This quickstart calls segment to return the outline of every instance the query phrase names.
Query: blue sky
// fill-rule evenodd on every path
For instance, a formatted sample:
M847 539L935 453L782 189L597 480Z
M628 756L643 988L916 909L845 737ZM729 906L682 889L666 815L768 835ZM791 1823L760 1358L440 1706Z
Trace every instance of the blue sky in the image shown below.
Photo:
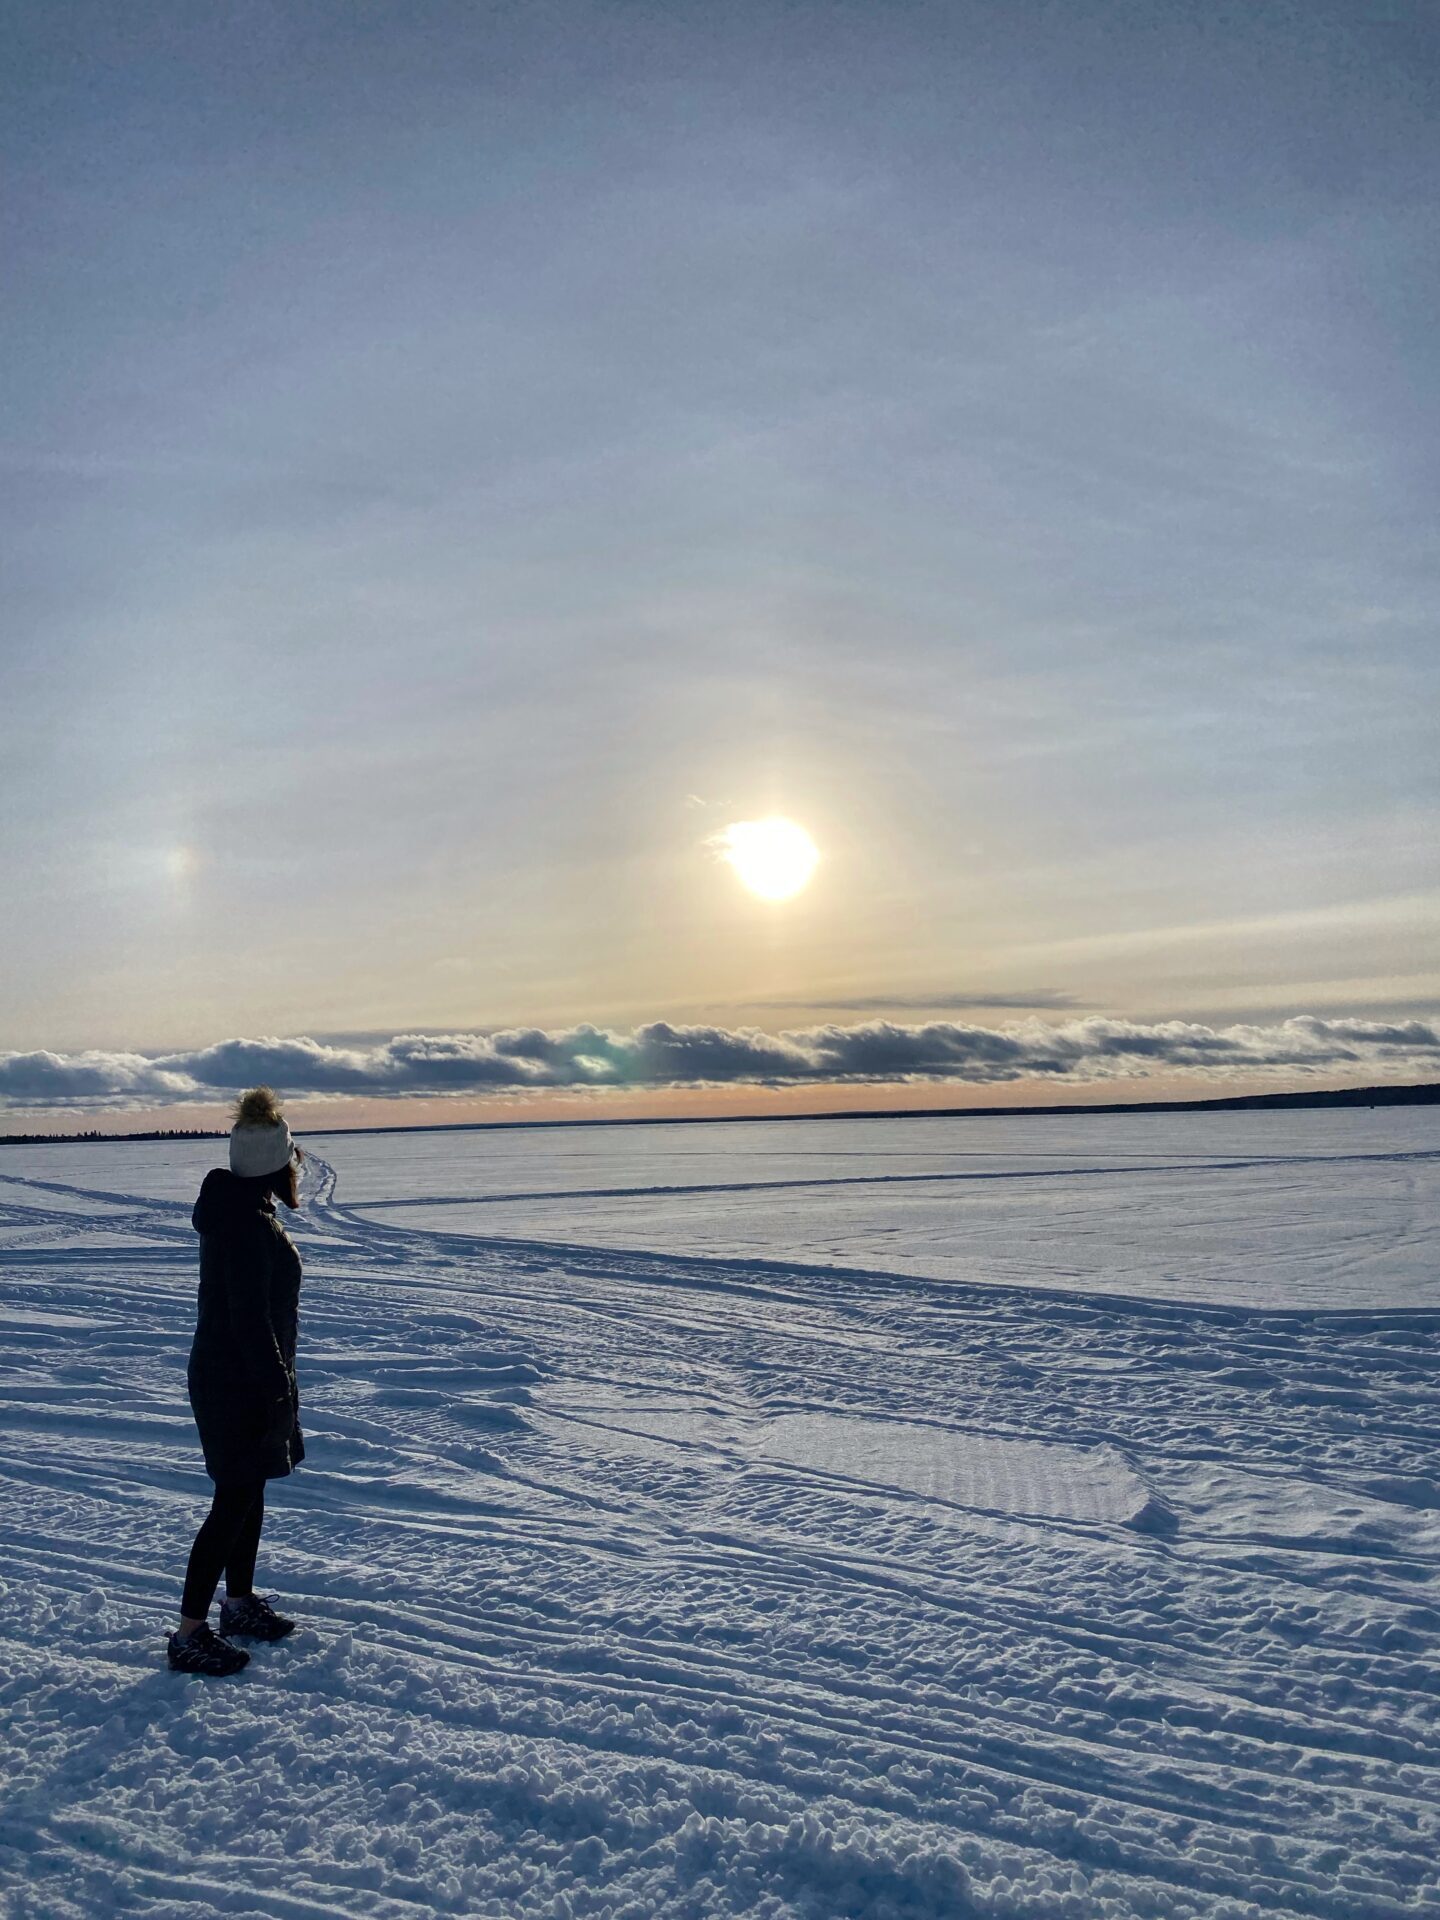
M237 1036L380 1046L397 1034L689 1025L721 1032L1089 1019L1271 1029L1294 1017L1405 1023L1440 1012L1436 855L1436 21L1426 6L318 6L12 7L6 95L9 402L0 483L10 578L0 674L0 892L8 906L1 1055L69 1060L120 1056L195 1053ZM784 907L746 896L706 843L726 822L774 813L802 821L822 851L814 883ZM18 1067L11 1103L44 1102Z

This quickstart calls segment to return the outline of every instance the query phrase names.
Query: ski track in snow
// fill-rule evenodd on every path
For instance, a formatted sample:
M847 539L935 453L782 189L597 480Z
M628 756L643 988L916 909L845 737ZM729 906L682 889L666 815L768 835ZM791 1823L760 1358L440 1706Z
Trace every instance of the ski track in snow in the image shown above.
M77 1147L0 1153L0 1727L0 1903L18 1920L123 1912L153 1917L483 1914L633 1920L675 1915L1283 1919L1440 1915L1440 1390L1435 1307L1386 1304L1386 1257L1405 1263L1405 1300L1437 1226L1437 1154L1325 1154L1327 1187L1353 1197L1336 1269L1361 1274L1348 1312L1230 1306L585 1242L591 1200L539 1193L564 1241L488 1232L509 1209L448 1206L443 1230L391 1202L346 1200L351 1175L312 1155L300 1221L305 1467L273 1488L260 1576L303 1624L226 1683L170 1675L162 1647L190 1539L209 1494L183 1392L197 1258L186 1199L214 1148L146 1151L181 1161L167 1198L125 1191L136 1149ZM1253 1156L1194 1167L1219 1230L1250 1205ZM1364 1201L1377 1157L1409 1197L1403 1210ZM1102 1174L1143 1215L1145 1168ZM1017 1180L1038 1223L1056 1182Z

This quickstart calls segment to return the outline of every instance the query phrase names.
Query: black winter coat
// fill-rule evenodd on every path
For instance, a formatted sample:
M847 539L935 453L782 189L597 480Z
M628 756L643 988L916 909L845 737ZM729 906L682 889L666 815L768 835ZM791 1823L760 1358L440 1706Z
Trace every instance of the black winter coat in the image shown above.
M296 1248L275 1217L273 1197L263 1182L216 1168L206 1175L191 1220L201 1239L198 1320L188 1364L188 1389L209 1475L217 1484L284 1476L305 1457L294 1368L301 1266Z

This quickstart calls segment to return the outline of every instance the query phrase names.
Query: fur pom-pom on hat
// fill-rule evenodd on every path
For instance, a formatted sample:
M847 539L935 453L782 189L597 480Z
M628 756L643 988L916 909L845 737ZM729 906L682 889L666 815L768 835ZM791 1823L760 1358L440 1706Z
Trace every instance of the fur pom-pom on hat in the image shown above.
M230 1170L240 1177L255 1178L280 1171L288 1162L294 1149L291 1135L273 1091L267 1087L257 1087L246 1093L237 1103L229 1145Z

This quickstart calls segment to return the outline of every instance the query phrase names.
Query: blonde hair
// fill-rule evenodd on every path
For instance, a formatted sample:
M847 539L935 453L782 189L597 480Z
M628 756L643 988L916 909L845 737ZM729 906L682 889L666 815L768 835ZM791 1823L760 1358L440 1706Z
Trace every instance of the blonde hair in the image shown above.
M251 1089L236 1101L234 1125L246 1127L275 1127L284 1121L277 1096L270 1087L262 1085Z

